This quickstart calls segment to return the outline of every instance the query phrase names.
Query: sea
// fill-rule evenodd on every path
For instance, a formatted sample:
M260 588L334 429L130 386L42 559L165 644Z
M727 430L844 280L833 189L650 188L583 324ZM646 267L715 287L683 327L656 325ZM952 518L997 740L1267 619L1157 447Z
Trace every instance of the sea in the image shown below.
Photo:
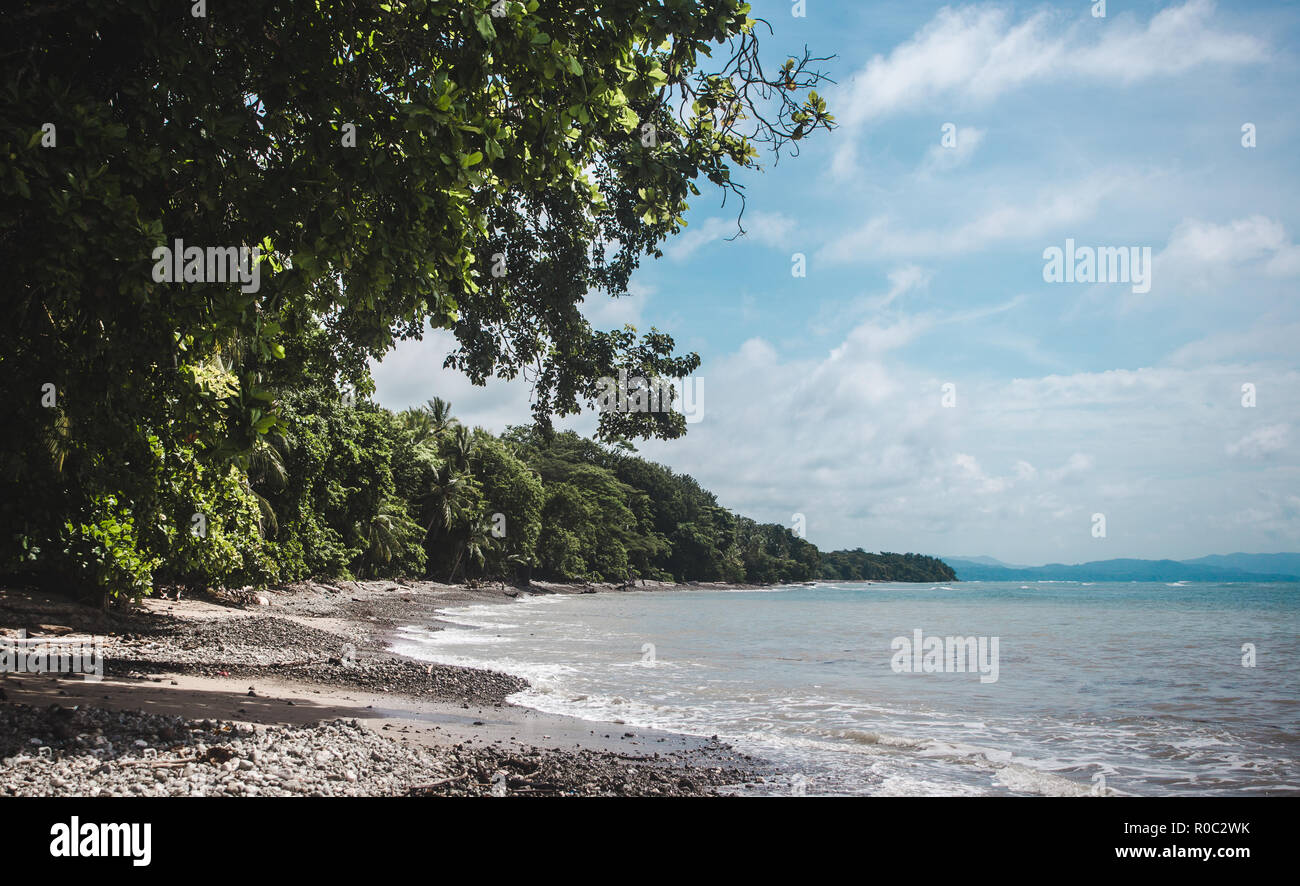
M827 795L1300 795L1300 584L1231 583L971 582L908 584L819 582L754 590L690 590L529 596L511 604L482 604L447 610L445 630L410 624L399 632L394 650L430 661L500 670L526 678L531 686L510 699L540 711L722 739L770 763L781 775L744 793Z

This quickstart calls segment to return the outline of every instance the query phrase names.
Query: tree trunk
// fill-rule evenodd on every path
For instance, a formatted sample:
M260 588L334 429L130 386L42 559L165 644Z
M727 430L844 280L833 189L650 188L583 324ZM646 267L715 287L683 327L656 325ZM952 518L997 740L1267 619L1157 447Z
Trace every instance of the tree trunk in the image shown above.
M459 567L460 561L464 551L464 547L463 545L459 547L453 566L451 573L448 580L448 584L454 583L454 577Z

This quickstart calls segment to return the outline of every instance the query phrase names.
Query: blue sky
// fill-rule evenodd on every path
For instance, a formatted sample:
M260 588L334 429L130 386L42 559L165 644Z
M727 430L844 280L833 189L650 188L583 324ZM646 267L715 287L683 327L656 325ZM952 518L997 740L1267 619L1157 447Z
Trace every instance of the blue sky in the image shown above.
M1093 17L1090 2L957 4L807 0L805 18L793 17L787 0L753 5L777 32L763 41L775 61L803 49L839 56L826 67L838 84L823 91L841 127L806 144L803 154L747 176L746 238L734 241L735 206L707 193L692 206L689 229L636 274L631 298L593 298L585 312L596 326L657 327L702 356L703 413L683 440L643 444L641 454L693 475L735 511L787 525L800 512L818 546L994 556L1019 563L1300 549L1300 469L1296 447L1300 397L1300 188L1300 4L1109 1L1105 18ZM495 430L528 420L527 386L496 382L482 390L439 368L448 340L435 335L400 347L374 368L380 402L395 409L444 395L463 420ZM1072 238L1080 246L1149 247L1155 259L1149 293L1127 283L1045 283L1043 252ZM794 253L807 256L807 277L791 276ZM955 126L956 146L941 144L945 123ZM1241 144L1246 123L1254 124L1256 147ZM943 407L944 384L954 385L955 406ZM1242 406L1246 384L1255 386L1255 407ZM1105 514L1106 536L1096 537L1094 514Z

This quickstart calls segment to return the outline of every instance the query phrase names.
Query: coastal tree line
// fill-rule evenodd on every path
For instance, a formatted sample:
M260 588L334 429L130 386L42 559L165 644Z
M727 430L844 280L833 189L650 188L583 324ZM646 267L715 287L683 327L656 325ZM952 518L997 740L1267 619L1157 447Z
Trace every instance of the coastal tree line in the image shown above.
M608 444L532 424L508 428L501 436L462 424L441 398L400 412L385 409L321 380L315 386L285 391L279 401L281 423L225 469L209 470L196 458L159 458L154 521L103 521L85 531L83 544L44 558L34 546L7 570L27 578L115 588L128 593L284 583L315 576L425 578L448 582L482 578L621 582L639 579L747 583L797 582L815 579L921 581L953 579L945 563L925 556L840 551L825 553L784 526L760 523L729 511L691 477L636 456L627 444Z

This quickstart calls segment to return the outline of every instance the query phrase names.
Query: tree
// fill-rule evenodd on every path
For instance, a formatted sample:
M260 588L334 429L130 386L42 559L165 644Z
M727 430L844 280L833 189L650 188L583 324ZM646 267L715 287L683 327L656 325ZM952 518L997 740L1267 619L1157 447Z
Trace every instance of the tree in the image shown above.
M473 451L473 471L483 490L485 502L485 515L501 533L487 546L485 568L493 573L503 575L534 565L541 528L542 507L545 497L542 481L537 473L515 455L507 444L480 430L475 432Z
M833 121L813 89L823 78L808 55L765 73L748 5L736 0L655 3L642 0L388 0L232 0L207 7L127 0L111 4L9 4L0 11L0 57L5 61L0 140L0 262L6 269L7 322L0 329L0 389L10 392L15 432L0 441L0 563L59 571L81 527L112 521L135 529L103 536L136 566L111 589L133 593L165 551L165 463L189 454L213 476L283 422L285 393L322 379L343 379L363 397L370 388L365 361L431 326L453 330L460 346L448 361L474 379L528 375L539 421L580 409L603 375L680 376L696 369L698 356L675 356L670 336L590 329L577 307L594 289L617 297L639 261L681 226L698 178L743 198L732 171L756 165L759 145L779 153ZM239 283L187 261L177 281L165 251L191 249L260 249L239 268ZM681 415L665 412L601 415L602 433L611 438L683 433Z
M359 533L366 539L366 547L358 570L359 574L368 577L390 574L422 575L426 560L424 550L420 543L423 535L420 526L408 517L405 503L395 498L386 498L381 504L378 512L359 528Z
M450 403L436 396L427 401L425 406L419 412L426 417L428 427L435 438L439 438L446 433L450 428L460 423L452 415Z
M476 522L471 525L464 538L459 544L455 560L448 578L448 582L454 582L457 572L461 565L462 557L468 556L468 561L483 566L485 562L485 555L492 538L490 528L486 523Z

